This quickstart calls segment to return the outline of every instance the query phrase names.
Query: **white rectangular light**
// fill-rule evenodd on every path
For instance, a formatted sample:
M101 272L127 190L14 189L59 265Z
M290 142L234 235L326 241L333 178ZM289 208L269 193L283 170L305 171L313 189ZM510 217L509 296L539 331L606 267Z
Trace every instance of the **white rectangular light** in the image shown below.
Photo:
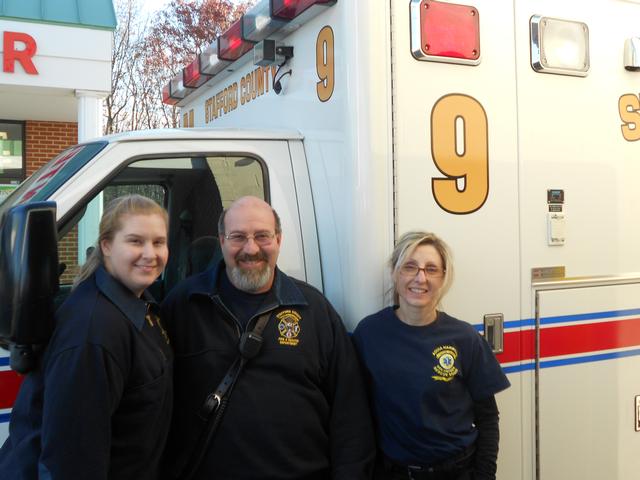
M182 99L186 97L193 89L185 86L183 82L183 72L181 71L171 79L170 84L170 97L177 99Z
M588 27L585 23L534 15L530 21L531 45L531 65L536 72L578 76L583 77L587 75L590 67L589 54L589 34Z
M631 71L640 71L640 37L633 37L625 40L624 55L624 66L626 70Z
M287 24L287 21L276 18L270 16L270 0L262 0L242 16L242 34L244 38L251 41L258 42L267 38Z
M217 55L218 49L216 40L211 45L204 50L200 55L200 67L202 73L213 76L224 70L231 62L224 60L220 60Z

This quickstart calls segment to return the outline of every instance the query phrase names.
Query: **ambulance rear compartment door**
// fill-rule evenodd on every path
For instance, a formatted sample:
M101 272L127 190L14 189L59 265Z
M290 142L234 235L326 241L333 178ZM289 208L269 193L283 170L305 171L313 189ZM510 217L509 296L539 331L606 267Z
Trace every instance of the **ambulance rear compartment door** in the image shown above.
M524 362L520 339L522 327L520 284L519 156L513 2L477 1L464 15L480 19L481 61L476 65L417 60L412 53L411 38L420 37L420 22L411 22L411 11L404 2L392 2L393 88L394 212L396 238L410 230L425 230L435 233L446 241L453 251L454 282L440 307L450 315L470 323L483 332L485 315L492 314L505 320L504 352L497 355L511 382L511 387L496 396L500 412L500 454L498 460L498 478L502 480L518 480L530 467L530 437L522 441L529 429L531 416L523 417L522 411L530 412L532 376ZM432 2L442 8L455 8L459 13L464 7L448 7L452 3ZM460 32L474 32L469 22L463 22ZM426 3L410 3L424 10ZM446 22L439 16L435 21Z
M570 287L536 292L536 301L539 313L536 317L538 340L536 355L537 382L536 387L537 402L538 480L582 479L589 480L638 478L640 467L640 434L638 427L636 396L640 395L640 278L622 280L618 278L607 281L593 282L583 281Z

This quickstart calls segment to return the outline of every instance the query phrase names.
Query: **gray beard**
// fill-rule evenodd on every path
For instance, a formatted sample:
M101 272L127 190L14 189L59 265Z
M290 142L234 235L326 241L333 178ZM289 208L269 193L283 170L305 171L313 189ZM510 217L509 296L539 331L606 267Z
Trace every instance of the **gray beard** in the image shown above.
M267 265L263 269L246 271L237 266L227 270L231 283L240 290L250 293L255 293L264 288L268 284L272 277L273 272L271 266Z

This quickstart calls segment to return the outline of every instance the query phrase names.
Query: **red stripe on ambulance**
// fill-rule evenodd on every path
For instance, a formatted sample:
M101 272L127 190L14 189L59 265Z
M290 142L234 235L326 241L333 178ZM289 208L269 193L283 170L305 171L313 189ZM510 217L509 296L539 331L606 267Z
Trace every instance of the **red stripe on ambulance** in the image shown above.
M568 355L589 353L640 346L640 317L631 319L594 323L585 323L544 328L540 329L540 358L547 358ZM497 355L499 361L504 364L514 362L535 360L535 329L528 330L505 332L504 339L504 352Z
M20 386L24 377L20 376L11 370L0 371L0 409L11 408L15 402Z

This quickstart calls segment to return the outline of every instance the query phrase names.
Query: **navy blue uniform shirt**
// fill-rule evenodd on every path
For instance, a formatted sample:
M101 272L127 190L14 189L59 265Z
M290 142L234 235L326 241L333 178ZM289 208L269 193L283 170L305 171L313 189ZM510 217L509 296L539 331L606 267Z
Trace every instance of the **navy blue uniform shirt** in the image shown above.
M354 332L353 338L364 364L369 381L382 451L397 463L407 465L432 465L455 456L475 442L477 434L474 424L474 402L485 400L510 385L488 344L471 325L439 311L434 322L425 326L410 326L398 319L393 308L389 307L362 320Z
M245 327L227 306L227 300L219 289L219 281L224 272L224 262L217 267L187 279L169 294L162 307L175 353L176 405L169 444L166 478L173 478L188 465L204 425L197 415L208 394L214 390L238 355L238 340L243 329L252 330L260 313L271 312L262 335L263 343L260 353L247 364L235 384L218 430L193 480L306 480L310 479L363 480L370 478L375 452L374 438L365 386L353 345L338 315L321 293L305 283L289 277L277 269L272 288Z
M91 480L157 480L159 460L167 437L172 405L172 356L168 341L157 316L148 310L153 308L150 297L138 298L100 267L96 273L78 286L56 313L56 328L39 367L25 378L11 416L10 435L0 451L0 478L16 480L56 479Z

